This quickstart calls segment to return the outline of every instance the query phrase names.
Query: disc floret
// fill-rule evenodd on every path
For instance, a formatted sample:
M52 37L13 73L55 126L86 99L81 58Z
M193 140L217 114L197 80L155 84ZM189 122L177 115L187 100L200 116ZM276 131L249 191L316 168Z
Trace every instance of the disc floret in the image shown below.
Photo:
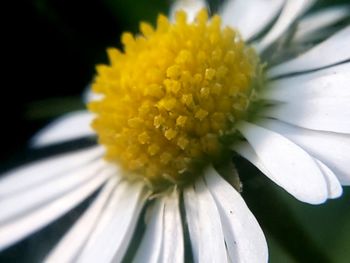
M143 178L155 185L159 185L171 183L180 184L191 181L198 175L208 162L213 162L224 154L227 146L224 140L235 133L234 127L238 120L245 118L254 92L253 83L256 79L257 65L257 56L242 40L236 31L228 27L222 27L219 15L209 19L206 10L201 10L193 23L187 23L185 12L178 12L174 23L170 23L165 16L159 15L156 28L146 23L140 25L141 34L136 36L125 32L122 37L124 52L114 49L107 50L111 65L102 65L97 67L98 74L93 87L93 92L102 94L102 99L90 103L89 107L97 116L92 125L98 134L99 142L106 147L106 159L119 164L123 169L126 176Z

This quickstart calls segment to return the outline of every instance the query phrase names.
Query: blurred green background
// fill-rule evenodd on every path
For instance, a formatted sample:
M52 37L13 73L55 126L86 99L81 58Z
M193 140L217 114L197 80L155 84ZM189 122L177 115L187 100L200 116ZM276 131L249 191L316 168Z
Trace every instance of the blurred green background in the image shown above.
M7 2L4 10L9 16L5 22L5 42L8 46L5 50L9 58L5 62L6 69L3 75L3 83L10 83L3 86L3 101L0 105L2 114L2 149L0 153L1 169L6 169L25 157L24 149L29 138L41 127L60 114L84 107L81 98L82 91L88 86L94 75L95 64L106 62L106 47L114 46L120 47L120 36L123 31L137 32L139 21L144 20L154 22L159 12L167 13L171 0L135 0L131 1L113 0L28 0ZM243 195L249 206L258 219L267 237L270 251L270 262L334 262L345 263L350 262L350 190L345 188L344 194L340 199L332 200L321 206L311 206L297 201L277 187L242 159L236 158L244 186ZM57 223L53 234L47 230L41 233L48 241L38 236L28 240L0 255L0 262L25 262L38 261L59 236L69 222L79 215L77 211L70 219L64 219ZM338 4L349 3L344 0L323 0L315 8ZM213 8L223 1L210 1Z

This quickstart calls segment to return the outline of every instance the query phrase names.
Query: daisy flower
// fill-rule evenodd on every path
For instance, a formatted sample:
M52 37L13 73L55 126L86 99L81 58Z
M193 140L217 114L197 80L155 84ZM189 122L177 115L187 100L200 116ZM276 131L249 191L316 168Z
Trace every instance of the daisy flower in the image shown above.
M230 159L235 153L247 159L273 181L299 200L313 204L319 204L341 195L343 185L350 184L350 90L348 86L350 82L350 25L335 32L331 29L349 16L349 7L338 7L303 16L315 1L275 0L243 0L227 1L219 10L219 15L208 16L205 1L176 1L168 18L160 14L155 27L141 22L139 36L126 33L122 35L123 51L108 49L110 65L98 65L88 104L89 112L76 112L63 117L38 134L33 141L34 147L43 147L97 134L98 145L48 158L10 171L0 180L0 249L4 249L40 229L69 211L97 191L96 197L88 208L46 258L46 262L120 262L126 254L138 223L145 223L145 230L134 251L133 262L183 262L185 253L185 236L189 236L193 262L268 262L267 244L263 232L239 193L241 185Z

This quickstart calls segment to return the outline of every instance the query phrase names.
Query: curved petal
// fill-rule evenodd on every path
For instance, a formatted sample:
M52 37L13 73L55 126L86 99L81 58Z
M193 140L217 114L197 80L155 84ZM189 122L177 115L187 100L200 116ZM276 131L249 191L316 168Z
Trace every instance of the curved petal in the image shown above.
M112 177L108 182L103 188L91 205L87 210L78 220L74 225L64 236L51 252L47 256L44 261L48 263L63 262L72 262L76 259L94 228L95 228L105 208L107 203L110 198L117 183L116 177Z
M0 179L0 197L1 199L18 192L23 191L36 186L61 175L62 174L73 171L86 164L101 157L103 152L103 148L98 146L73 152L49 158L20 167L5 173Z
M190 235L192 246L198 248L198 254L193 256L196 260L195 262L207 263L212 262L228 262L227 253L224 240L224 236L219 212L214 200L203 180L200 178L195 184L195 189L189 188L184 191L190 193L185 195L185 199L187 218L191 215L199 216L195 218L198 229L198 231L195 236L191 236L191 230ZM194 199L188 199L191 195L197 197ZM191 229L190 222L192 221L188 221L189 227ZM194 209L194 211L190 210Z
M313 158L301 148L283 136L277 133L248 122L240 122L237 128L248 141L268 172L267 176L294 196L299 200L313 204L319 204L324 202L328 198L327 186L323 175Z
M0 206L0 225L10 221L14 218L19 216L24 213L29 212L55 200L90 180L106 167L106 163L102 160L98 160L75 171L63 175L39 186L23 190L16 194L1 199Z
M212 196L204 182L201 178L195 183L195 191L198 197L199 227L201 236L199 242L199 262L219 262L226 263L228 258L224 240L225 241L221 222L219 213L218 208Z
M32 139L31 144L34 147L41 147L76 139L83 137L96 135L90 126L92 121L94 117L93 114L87 111L79 111L67 114L59 118L37 133Z
M284 184L280 184L277 176L277 179L275 179L274 175L270 173L268 169L265 167L263 163L259 158L250 144L246 142L239 142L241 143L237 143L231 148L241 156L250 162L260 170L261 172L278 185L285 189ZM287 189L285 190L289 192Z
M281 36L299 16L303 14L306 10L312 6L315 0L301 0L297 1L293 0L286 0L281 13L279 17L276 22L265 36L259 41L255 45L256 48L259 54L262 52Z
M278 14L284 4L285 0L230 0L225 2L219 12L222 18L223 24L239 29L243 39L248 40L252 38L261 32ZM257 17L259 17L259 23L256 22Z
M320 161L316 159L315 159L320 168L324 175L327 182L327 186L328 190L329 198L338 198L342 193L342 187L339 181L334 173L324 164Z
M221 217L227 249L230 256L231 262L249 262L253 263L268 262L268 249L265 237L257 221L248 208L240 194L228 183L218 175L216 171L212 168L209 168L205 175L205 179L209 189L214 198Z
M308 100L314 98L339 98L350 97L350 91L349 87L350 79L350 63L346 63L309 73L280 79L269 82L269 86L259 94L260 98L274 101L289 102L304 100Z
M316 12L310 13L312 14L306 16L298 22L297 30L293 38L293 42L297 42L304 41L304 39L308 39L310 35L311 35L316 31L321 30L325 28L342 20L350 15L350 7L346 5L347 6L338 6L330 7Z
M147 262L152 263L156 263L160 261L162 256L162 246L163 236L164 220L164 216L165 198L160 198L156 200L152 210L150 220L146 227L146 231L143 237L134 259L133 262L138 263Z
M106 207L105 207L100 219L78 258L76 262L110 262L121 261L126 251L132 236L142 208L148 195L146 195L143 183L130 183L127 181L121 181L114 190L114 191L110 200Z
M199 262L199 245L200 235L199 220L198 203L198 199L193 187L187 187L189 188L185 189L183 194L184 196L184 200L186 215L186 219L191 243L192 251L194 262Z
M89 102L101 100L104 98L104 95L100 93L95 93L92 89L91 85L90 83L85 89L83 93L83 100L85 104L88 104Z
M267 73L269 78L274 78L281 75L301 72L306 71L313 70L343 62L350 59L350 51L349 47L350 39L350 26L348 26L341 30L329 38L296 58L283 63L271 68Z
M187 20L190 22L194 21L195 18L199 10L200 10L207 7L206 1L204 0L176 0L170 8L170 12L169 16L171 21L174 21L175 13L180 10L184 10L186 12L187 16Z
M344 185L350 185L350 135L338 134L330 132L323 132L305 129L284 123L277 120L268 120L266 119L259 122L260 125L270 130L276 131L292 141L296 143L308 152L321 161L335 173L340 181Z
M180 263L184 262L184 245L182 225L180 212L179 205L179 192L175 189L172 194L166 197L164 212L164 222L163 239L162 246L163 244L162 255L162 260L159 262L170 263Z
M314 98L316 99L304 100L299 100L295 102L280 104L272 106L268 109L261 112L261 116L272 117L291 124L310 129L325 131L329 131L341 133L350 134L350 98Z
M284 187L283 185L279 184L278 179L276 181L274 178L264 166L262 162L258 157L251 146L247 143L241 143L234 146L233 150L234 150L243 157L249 161L254 165L269 178L282 187L288 191L288 186ZM315 158L315 161L318 165L324 176L327 186L328 194L328 198L336 198L340 196L342 192L342 188L339 181L333 172L319 160ZM295 194L289 192L293 195Z
M0 225L0 251L22 239L53 221L66 213L85 199L100 187L108 178L111 174L107 170L102 172L92 180L91 180L56 200L47 205L28 214L22 215L21 217L14 219L10 222Z

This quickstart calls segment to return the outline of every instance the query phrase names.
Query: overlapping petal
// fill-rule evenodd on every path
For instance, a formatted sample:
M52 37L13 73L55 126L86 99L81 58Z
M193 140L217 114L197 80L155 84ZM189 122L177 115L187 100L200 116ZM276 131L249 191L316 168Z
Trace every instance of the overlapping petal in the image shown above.
M88 136L94 136L95 134L90 125L93 119L93 114L87 111L79 111L67 114L59 118L50 124L45 128L36 134L33 138L31 144L35 147L41 147L64 142L75 139L77 139Z
M296 32L293 38L293 42L304 42L312 40L317 33L322 30L323 31L328 27L335 24L340 21L350 16L350 7L347 5L343 6L336 6L323 9L312 13L308 15L301 19L298 23Z
M350 172L349 168L350 158L350 139L349 135L339 134L332 132L314 131L316 130L305 129L275 120L268 120L266 119L259 122L259 124L267 129L274 131L291 140L300 146L313 156L320 160L332 170L337 176L342 184L346 185L350 185Z
M266 1L258 0L229 0L224 3L221 8L219 12L221 14L224 25L227 25L238 29L242 35L243 39L248 40L256 36L270 24L278 15L285 1L286 0L270 0ZM256 18L259 17L259 23L256 23Z
M270 81L268 85L259 95L260 98L266 100L291 103L301 101L308 104L308 100L319 98L350 98L350 92L349 86L350 80L350 63L344 63L339 65L316 71L299 75L288 77Z
M99 176L81 185L77 188L56 199L48 204L37 209L30 211L27 213L0 224L0 250L2 250L16 242L17 242L48 224L66 213L83 201L100 187L107 179L112 174L107 170L100 173Z
M124 180L117 184L109 201L104 208L98 223L86 242L86 244L82 250L76 261L79 262L97 262L95 261L111 262L123 258L133 234L139 215L147 197L147 196L144 190L144 184L140 183L130 183Z
M323 42L317 45L311 49L297 57L293 59L278 65L272 68L268 71L268 75L270 78L282 75L319 69L324 67L329 66L346 61L350 59L350 51L348 47L350 40L350 26L347 26L327 39ZM332 54L330 55L324 55L326 54Z
M247 140L252 147L267 173L266 175L272 180L292 194L298 199L302 201L314 204L322 203L328 198L327 185L321 171L312 157L300 147L285 137L268 129L263 128L254 124L246 122L242 122L238 127L239 130Z
M264 35L262 39L256 42L255 46L258 52L261 53L273 43L287 31L291 24L295 22L298 17L299 17L304 13L314 4L315 0L302 0L296 1L290 0L286 0L280 15L277 20L273 25L266 35Z
M0 197L2 198L30 188L35 187L48 181L58 177L65 173L73 171L101 157L104 151L102 147L98 146L87 149L79 150L71 153L63 154L45 159L29 164L21 166L2 175L0 179Z

